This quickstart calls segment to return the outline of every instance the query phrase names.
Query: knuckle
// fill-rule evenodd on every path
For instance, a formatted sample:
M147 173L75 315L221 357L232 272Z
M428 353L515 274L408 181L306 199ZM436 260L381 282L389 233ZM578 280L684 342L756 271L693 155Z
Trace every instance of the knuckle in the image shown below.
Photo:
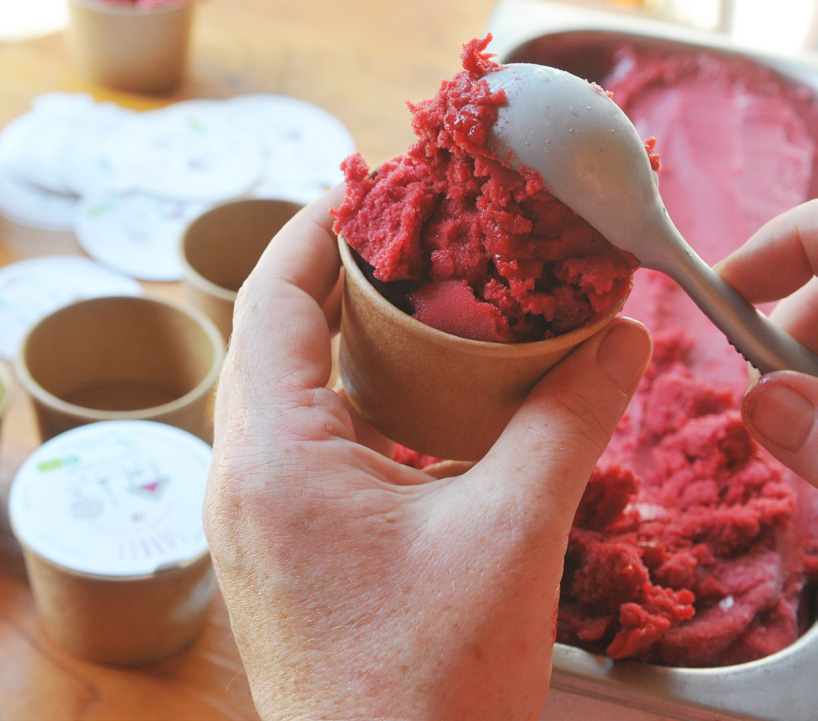
M567 385L561 385L554 388L550 396L550 401L556 411L564 420L560 427L564 442L570 442L574 446L589 446L600 453L603 451L613 430L605 420L606 414L600 412L602 400L583 390Z

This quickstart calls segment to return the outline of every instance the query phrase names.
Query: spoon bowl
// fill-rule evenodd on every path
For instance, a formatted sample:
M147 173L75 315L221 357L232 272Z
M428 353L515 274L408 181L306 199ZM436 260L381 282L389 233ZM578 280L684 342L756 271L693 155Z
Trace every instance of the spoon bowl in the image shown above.
M642 266L660 271L674 279L737 349L761 374L776 370L793 370L818 376L818 358L740 296L693 251L672 222L659 193L657 176L643 141L627 116L600 87L560 69L534 64L518 63L505 65L484 76L493 91L503 90L507 96L493 129L490 145L494 154L514 167L524 166L539 172L547 189L601 233L612 244L635 255Z

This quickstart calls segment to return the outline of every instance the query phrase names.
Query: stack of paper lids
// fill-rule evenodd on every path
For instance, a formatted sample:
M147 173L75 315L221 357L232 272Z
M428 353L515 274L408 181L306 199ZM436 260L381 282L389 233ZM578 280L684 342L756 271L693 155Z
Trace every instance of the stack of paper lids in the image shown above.
M0 214L16 223L46 230L74 230L83 249L94 259L115 271L148 281L170 281L182 278L177 244L185 226L210 205L240 197L275 197L307 203L343 179L339 163L355 149L353 138L341 122L325 110L295 98L271 94L251 94L223 100L191 100L144 112L135 112L110 103L98 103L86 94L51 93L36 98L30 111L10 122L0 134Z

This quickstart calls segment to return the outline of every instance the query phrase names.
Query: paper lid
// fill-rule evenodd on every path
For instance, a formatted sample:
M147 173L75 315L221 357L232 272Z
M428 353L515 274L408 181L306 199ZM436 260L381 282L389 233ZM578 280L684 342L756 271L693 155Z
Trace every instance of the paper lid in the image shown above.
M341 161L355 151L355 142L350 132L340 120L322 108L302 100L283 95L261 93L237 96L224 102L224 108L233 126L258 139L263 151L263 172L258 188L288 186L306 188L310 184L322 187L318 194L344 180L340 169Z
M75 231L80 245L92 258L115 271L147 281L173 281L182 279L183 273L179 247L185 228L209 206L203 203L184 202L170 198L164 198L133 191L126 193L90 194L83 199L78 207Z
M216 101L199 100L173 104L160 109L142 112L137 122L129 124L113 135L110 141L118 143L116 154L110 156L114 172L129 188L164 197L193 202L215 202L241 196L250 190L259 180L262 168L260 144L257 139L233 127L228 119L214 109Z
M77 572L114 577L139 576L182 565L201 556L207 549L202 520L202 506L212 452L210 446L192 434L172 426L150 421L105 421L75 428L44 443L26 460L13 481L10 496L10 516L15 535L22 544L53 563Z
M66 232L73 228L78 202L77 197L58 194L32 184L17 176L0 162L0 215L20 225L41 230Z

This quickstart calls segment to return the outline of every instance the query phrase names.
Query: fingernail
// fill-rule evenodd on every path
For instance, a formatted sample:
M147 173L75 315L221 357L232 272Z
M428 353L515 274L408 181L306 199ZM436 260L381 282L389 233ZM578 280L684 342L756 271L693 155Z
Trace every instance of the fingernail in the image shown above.
M765 382L763 378L748 394L745 408L747 419L759 433L770 441L789 451L797 451L803 446L811 432L815 421L815 409L810 401L791 387L781 382Z
M640 376L650 357L651 351L651 342L650 337L642 327L631 323L616 323L602 340L598 349L597 359L600 366L622 392L628 392L634 383Z

